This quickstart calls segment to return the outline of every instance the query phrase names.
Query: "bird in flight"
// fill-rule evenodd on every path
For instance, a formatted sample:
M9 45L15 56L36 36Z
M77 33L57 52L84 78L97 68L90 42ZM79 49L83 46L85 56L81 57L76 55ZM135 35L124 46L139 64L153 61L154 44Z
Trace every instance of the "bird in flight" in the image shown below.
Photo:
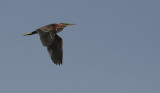
M57 24L50 24L42 27L30 33L25 34L24 36L36 34L39 34L40 38L41 41L43 46L47 47L49 54L51 58L54 63L54 64L58 65L62 65L63 53L62 42L63 44L62 40L63 39L56 34L59 32L60 32L66 27L71 25L75 25L76 24L61 23Z

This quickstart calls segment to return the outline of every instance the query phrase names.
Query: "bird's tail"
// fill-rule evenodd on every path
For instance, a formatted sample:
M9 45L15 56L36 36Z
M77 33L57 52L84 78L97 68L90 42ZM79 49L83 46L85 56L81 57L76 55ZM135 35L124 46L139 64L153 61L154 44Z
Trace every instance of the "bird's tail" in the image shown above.
M37 32L38 31L34 31L30 33L28 33L24 35L23 36L36 34Z

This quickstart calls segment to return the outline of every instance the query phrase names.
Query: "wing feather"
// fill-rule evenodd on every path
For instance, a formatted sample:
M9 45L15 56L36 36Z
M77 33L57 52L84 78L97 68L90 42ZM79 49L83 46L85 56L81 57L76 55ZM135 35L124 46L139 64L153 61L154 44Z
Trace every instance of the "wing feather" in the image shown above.
M52 45L47 47L49 53L51 58L54 63L54 64L59 65L63 64L62 63L63 54L62 43L63 42L61 38L56 34L55 33L55 37L53 42Z
M42 43L42 45L47 47L48 46L52 45L52 44L54 40L55 35L54 31L47 32L41 31L43 30L39 30L37 31L40 36L40 39Z

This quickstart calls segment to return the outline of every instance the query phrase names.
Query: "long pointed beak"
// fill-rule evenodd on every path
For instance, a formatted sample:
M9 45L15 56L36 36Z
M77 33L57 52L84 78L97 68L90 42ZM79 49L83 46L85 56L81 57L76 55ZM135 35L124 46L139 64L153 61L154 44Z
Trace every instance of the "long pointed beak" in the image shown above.
M75 24L68 24L67 26L73 25L77 25Z

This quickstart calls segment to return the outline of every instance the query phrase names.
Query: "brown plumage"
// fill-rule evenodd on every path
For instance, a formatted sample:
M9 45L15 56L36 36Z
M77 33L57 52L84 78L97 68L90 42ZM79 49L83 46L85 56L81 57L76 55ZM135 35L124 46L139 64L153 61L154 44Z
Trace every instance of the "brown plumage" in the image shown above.
M40 28L30 33L25 34L24 36L28 35L39 34L40 38L41 41L43 46L47 47L49 53L51 58L54 63L54 64L59 65L63 64L62 63L63 55L63 50L62 45L63 43L62 38L60 38L57 34L57 33L62 31L64 28L65 27L70 26L68 25L73 25L75 24L61 23L59 24L50 24Z

